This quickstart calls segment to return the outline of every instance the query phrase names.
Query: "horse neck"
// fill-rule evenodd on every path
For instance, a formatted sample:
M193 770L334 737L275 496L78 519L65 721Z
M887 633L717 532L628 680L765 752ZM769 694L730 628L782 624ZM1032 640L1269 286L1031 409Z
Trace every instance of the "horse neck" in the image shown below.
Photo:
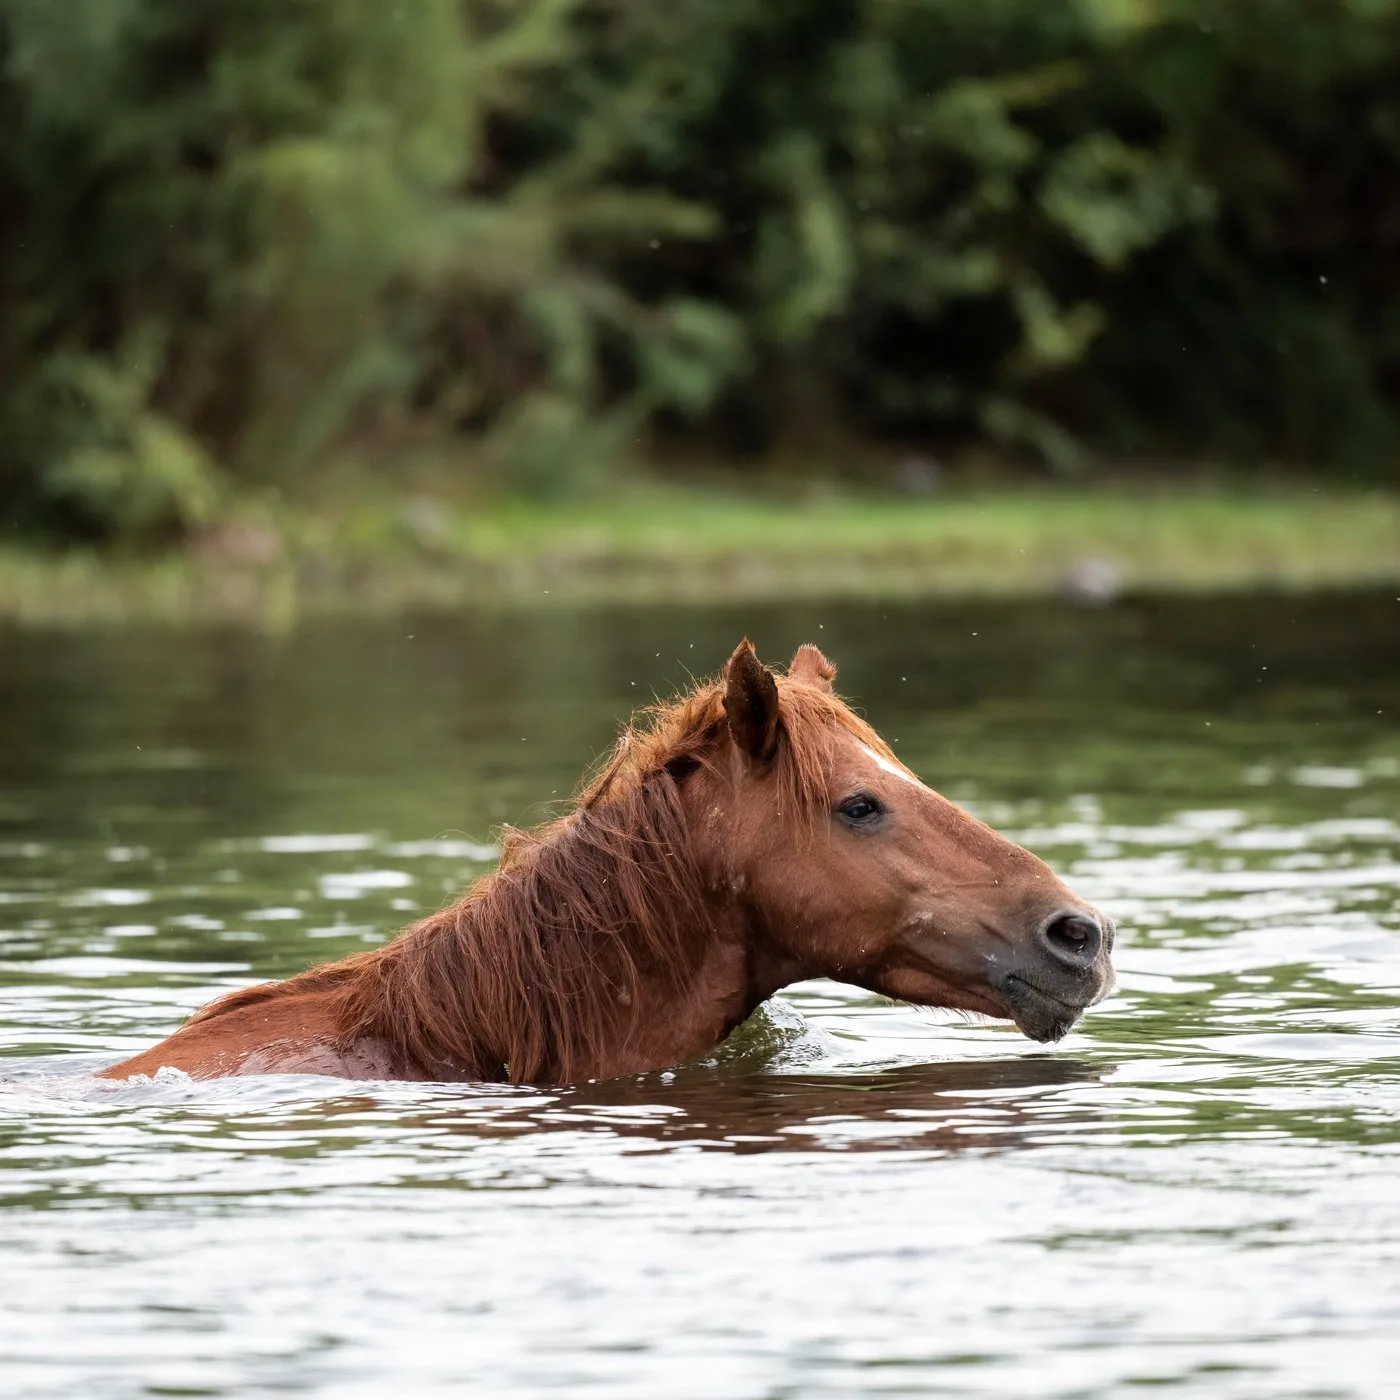
M518 1082L559 1083L637 1072L678 1062L709 1049L773 990L774 970L756 955L752 932L718 857L702 849L679 785L664 773L615 799L581 810L539 835L512 835L500 870L473 888L457 905L413 928L366 963L362 985L348 997L342 1022L350 1035L384 1040L399 1061L433 1077L506 1079Z

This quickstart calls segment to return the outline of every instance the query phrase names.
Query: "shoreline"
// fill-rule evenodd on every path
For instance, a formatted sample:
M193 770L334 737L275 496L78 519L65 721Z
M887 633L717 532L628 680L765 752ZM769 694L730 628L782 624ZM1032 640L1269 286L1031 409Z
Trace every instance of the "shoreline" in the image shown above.
M1141 493L1092 488L965 492L901 499L832 495L788 503L764 498L658 488L626 493L613 503L502 503L467 511L434 497L350 510L337 517L294 513L236 517L191 546L147 558L0 545L0 623L22 626L233 623L279 627L309 615L620 603L720 603L849 598L1010 598L1066 594L1086 602L1107 601L1121 593L1297 591L1400 585L1400 492L1311 489L1265 492L1183 490Z

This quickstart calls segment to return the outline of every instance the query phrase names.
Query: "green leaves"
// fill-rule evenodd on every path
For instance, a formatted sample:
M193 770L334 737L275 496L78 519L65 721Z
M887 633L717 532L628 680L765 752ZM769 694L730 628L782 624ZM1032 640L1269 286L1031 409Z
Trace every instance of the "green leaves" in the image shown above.
M1039 202L1042 212L1103 267L1116 271L1126 267L1134 255L1153 246L1186 220L1209 218L1217 204L1211 191L1193 183L1184 169L1172 159L1128 146L1111 132L1091 132L1063 150L1052 162L1039 189Z
M94 537L149 541L172 537L212 520L221 501L224 483L200 447L164 417L147 409L150 366L133 353L124 373L104 361L68 352L50 356L6 398L0 426L12 467L27 475L36 513L35 524Z
M350 448L379 459L436 451L513 489L556 493L597 484L638 441L672 432L723 435L737 408L750 439L774 438L815 403L854 435L941 445L985 440L1067 471L1096 451L1339 459L1393 472L1397 455L1400 271L1400 0L1215 5L1203 0L860 0L815 7L790 0L366 0L289 4L283 0L0 0L0 424L0 506L123 535L187 529L217 507L219 477L286 483Z

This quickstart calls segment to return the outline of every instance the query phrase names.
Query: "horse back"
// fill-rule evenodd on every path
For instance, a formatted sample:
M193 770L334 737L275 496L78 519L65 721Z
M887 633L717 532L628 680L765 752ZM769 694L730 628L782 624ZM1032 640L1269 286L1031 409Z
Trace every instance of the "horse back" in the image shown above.
M100 1078L124 1079L137 1075L154 1076L160 1068L175 1068L198 1078L265 1073L308 1073L353 1078L393 1078L387 1049L367 1040L342 1047L332 998L334 989L288 989L284 994L260 996L234 993L226 1010L218 1003L194 1017L165 1040L146 1051L100 1072Z

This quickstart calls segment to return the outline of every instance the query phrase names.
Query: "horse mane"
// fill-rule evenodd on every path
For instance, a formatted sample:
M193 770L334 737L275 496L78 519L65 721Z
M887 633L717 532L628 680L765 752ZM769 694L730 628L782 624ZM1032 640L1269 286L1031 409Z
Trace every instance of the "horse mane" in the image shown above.
M582 786L569 813L534 829L504 828L499 869L477 881L451 906L408 927L388 944L288 979L235 992L197 1013L200 1020L298 991L328 993L341 1047L371 1037L387 1047L398 1070L431 1078L567 1082L581 1078L630 1026L632 1005L644 980L679 990L702 959L712 929L710 876L700 867L683 793L687 778L699 768L715 771L728 754L723 683L715 680L669 704L655 706L626 726L611 754ZM827 804L826 773L838 734L848 733L889 759L894 757L882 739L824 686L780 676L779 739L771 773L777 815L810 832Z

